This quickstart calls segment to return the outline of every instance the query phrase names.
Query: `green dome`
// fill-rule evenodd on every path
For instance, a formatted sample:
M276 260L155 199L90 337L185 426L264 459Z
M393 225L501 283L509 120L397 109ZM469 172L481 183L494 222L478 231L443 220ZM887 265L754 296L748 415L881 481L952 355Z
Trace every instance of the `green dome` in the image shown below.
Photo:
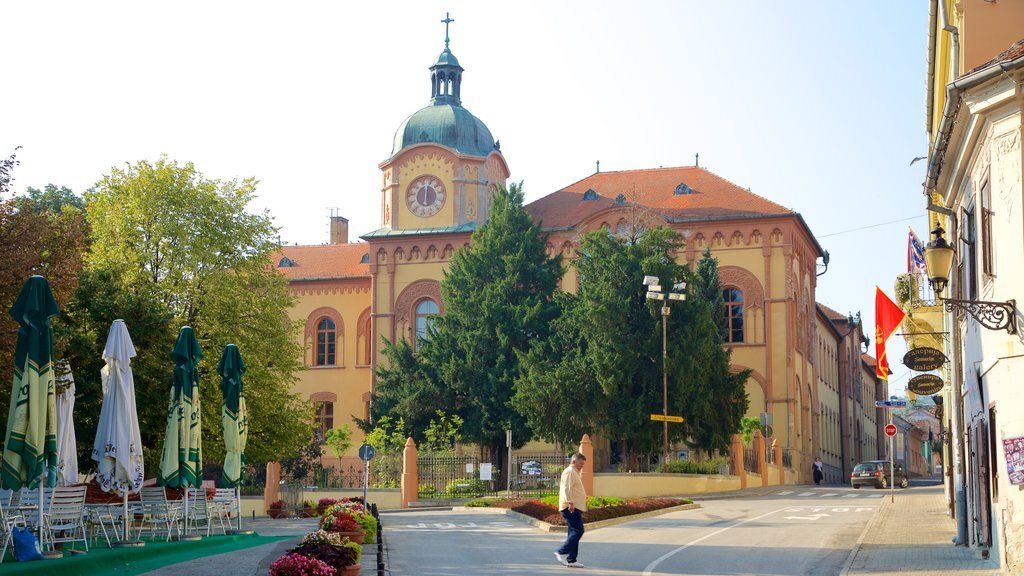
M485 156L495 149L495 143L492 134L483 122L461 106L449 104L435 104L421 109L402 122L395 134L392 156L407 147L417 144L427 142L443 145L453 149L462 154L478 156Z

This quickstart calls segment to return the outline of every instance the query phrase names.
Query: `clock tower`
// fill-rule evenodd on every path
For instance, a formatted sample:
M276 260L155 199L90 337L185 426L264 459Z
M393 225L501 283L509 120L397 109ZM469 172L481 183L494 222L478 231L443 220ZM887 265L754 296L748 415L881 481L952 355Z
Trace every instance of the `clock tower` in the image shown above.
M381 351L383 338L394 342L405 338L415 347L426 334L433 315L445 313L440 284L453 253L469 245L473 231L487 220L493 189L506 184L509 170L498 144L485 124L462 106L461 91L463 69L449 47L448 26L453 20L446 15L444 49L430 68L431 97L428 105L405 119L396 131L390 156L379 165L381 172L381 228L362 236L367 243L367 255L371 280L373 365L386 362Z
M371 234L418 230L472 229L486 220L492 188L506 183L509 171L499 148L486 125L461 105L461 86L463 69L449 47L448 26L454 20L445 15L446 32L444 49L430 68L431 99L429 105L414 113L402 122L395 134L391 156L380 164L382 175L382 229Z

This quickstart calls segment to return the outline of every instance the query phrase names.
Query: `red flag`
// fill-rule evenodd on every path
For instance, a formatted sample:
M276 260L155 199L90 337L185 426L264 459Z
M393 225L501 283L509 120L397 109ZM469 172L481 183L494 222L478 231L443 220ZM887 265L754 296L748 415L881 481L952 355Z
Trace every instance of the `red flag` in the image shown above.
M875 337L876 345L876 376L882 380L888 380L889 366L885 349L885 342L897 328L905 317L905 312L900 308L876 286L875 309L876 331Z

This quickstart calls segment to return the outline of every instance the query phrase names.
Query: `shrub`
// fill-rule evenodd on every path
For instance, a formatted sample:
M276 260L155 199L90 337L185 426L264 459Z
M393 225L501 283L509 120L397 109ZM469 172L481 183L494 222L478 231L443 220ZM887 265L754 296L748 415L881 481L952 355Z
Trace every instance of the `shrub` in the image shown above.
M378 521L373 515L366 513L359 514L355 514L354 517L364 535L364 543L371 544L376 543L376 538L378 526Z
M296 553L288 553L275 561L271 566L269 570L269 576L336 576L337 570L332 566L318 559L309 557Z
M326 508L332 505L337 503L338 501L337 499L329 498L320 498L318 502L318 507Z
M283 510L287 509L287 504L282 500L278 500L270 503L270 509L275 510Z
M322 562L338 572L346 566L359 564L362 548L359 544L346 540L342 540L340 546L324 542L316 542L304 543L292 550L292 554L299 554Z
M587 505L588 509L592 509L609 506L621 505L625 502L623 499L615 497L608 497L588 496L587 501ZM543 497L540 501L557 509L559 496L555 495Z
M490 491L487 481L466 478L464 479L457 479L449 481L446 486L446 493L451 494L477 494Z
M729 458L725 457L721 457L703 461L683 460L673 460L659 466L657 471L663 473L713 474L719 474L721 466L729 466Z

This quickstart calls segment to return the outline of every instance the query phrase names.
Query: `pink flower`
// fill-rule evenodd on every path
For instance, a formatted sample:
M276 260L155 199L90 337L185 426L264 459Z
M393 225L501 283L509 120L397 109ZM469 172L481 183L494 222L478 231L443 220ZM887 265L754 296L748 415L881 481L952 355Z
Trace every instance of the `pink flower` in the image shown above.
M277 559L271 566L269 570L269 576L336 576L337 572L335 568L327 564L320 560L307 557L300 554L293 553L289 553Z

